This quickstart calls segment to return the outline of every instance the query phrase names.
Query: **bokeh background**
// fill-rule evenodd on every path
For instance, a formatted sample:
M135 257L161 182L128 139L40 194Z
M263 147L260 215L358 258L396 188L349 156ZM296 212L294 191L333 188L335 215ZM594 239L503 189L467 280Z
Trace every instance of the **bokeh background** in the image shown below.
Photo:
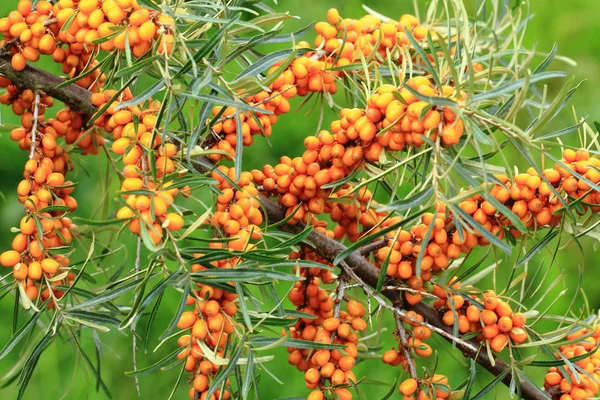
M586 80L570 102L578 116L587 116L589 122L599 118L600 88L600 3L596 0L531 0L532 18L528 25L526 47L536 45L539 52L548 52L557 41L560 55L576 60L577 67L556 60L550 69L564 69L578 80ZM80 357L74 344L62 336L43 354L25 395L25 399L106 399L105 394L95 392L95 380ZM1 108L0 152L0 252L9 247L12 236L9 228L16 225L22 214L22 206L16 199L16 186L20 179L26 156L9 138L10 126L18 122L7 107ZM575 293L579 265L586 271L581 289L588 295L589 308L596 309L600 306L600 294L597 289L597 259L594 255L592 239L585 239L581 242L588 251L585 259L573 242L562 249L550 273L549 282L561 274L565 279L537 309L544 310L555 298L554 294L566 288L566 294L554 304L551 314L560 315L567 309ZM364 14L362 3L383 14L396 18L413 11L413 2L409 0L280 0L272 6L279 11L288 11L299 18L287 21L286 32L296 31L312 21L324 20L327 8L336 7L344 17L358 17ZM315 132L318 114L306 115L306 109L281 117L269 142L258 138L251 152L246 153L244 168L259 168L263 162L275 163L281 155L299 156L303 138ZM131 337L114 330L100 336L104 344L101 375L116 399L136 399L134 381L123 374L131 369ZM70 177L79 183L75 196L80 206L77 215L87 218L98 217L100 201L106 193L103 178L107 163L104 157L86 157ZM281 348L275 351L276 359L265 365L285 384L279 383L265 373L261 373L260 389L261 399L302 398L309 392L304 386L302 374L287 364L287 352ZM361 384L363 399L379 399L387 392L395 380L404 378L399 368L392 368L373 358L360 363L356 368L356 375L370 377ZM438 372L449 375L451 384L456 386L468 377L468 361L439 339L431 342L439 351ZM143 398L162 399L168 397L178 374L178 368L139 378ZM14 297L8 296L0 301L0 348L9 339ZM169 322L179 297L173 294L165 298L155 325L155 337L161 334ZM367 340L369 346L387 349L395 345L388 319L383 319L382 333ZM140 366L149 365L171 351L170 343L153 353L157 343L154 339L147 354L140 352L139 361ZM573 123L573 110L569 106L547 129L554 130ZM0 361L0 378L8 373L21 357L15 352ZM82 336L82 346L94 358L93 336L87 332ZM0 399L15 399L17 390L14 384L0 390ZM16 0L0 1L0 17L16 7ZM478 370L476 390L493 378L485 371ZM507 398L506 388L500 387L485 398ZM510 160L525 169L524 159L509 149ZM132 262L123 252L111 265L123 263L130 269ZM187 398L187 385L183 381L174 398ZM531 376L541 384L545 370L531 369ZM575 300L574 315L578 313L584 302L581 295ZM491 288L494 284L491 276L483 280L482 287ZM114 182L110 185L108 199L114 198L117 188ZM132 250L132 241L126 233L122 241ZM504 278L500 269L495 283L500 287ZM334 118L334 113L326 112L324 116L326 124ZM536 299L526 299L526 305L533 305ZM315 36L311 34L302 39L311 41ZM79 260L84 256L79 252L73 259ZM396 390L391 398L400 398ZM431 359L421 365L431 366ZM421 7L427 2L416 0ZM301 100L295 99L292 104L298 105ZM25 341L36 340L35 335ZM551 92L559 87L550 86Z

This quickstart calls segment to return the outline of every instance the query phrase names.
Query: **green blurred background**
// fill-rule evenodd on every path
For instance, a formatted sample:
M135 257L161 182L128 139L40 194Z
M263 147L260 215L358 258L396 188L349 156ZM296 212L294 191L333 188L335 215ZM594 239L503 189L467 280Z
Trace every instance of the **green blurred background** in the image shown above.
M540 52L549 52L554 42L558 42L559 54L577 61L576 67L555 60L551 69L565 69L578 80L587 79L570 102L577 111L577 115L600 119L600 113L595 109L600 100L600 46L598 16L600 12L600 3L596 0L531 0L533 18L529 23L526 44L530 48L535 42ZM95 392L95 382L73 343L60 337L42 356L25 395L26 399L40 398L56 399L107 398L104 394ZM274 7L279 11L287 11L300 18L287 21L286 31L296 31L312 21L324 20L328 8L337 7L342 16L356 18L364 14L361 3L395 19L413 10L412 0L328 0L281 0ZM281 117L268 144L265 140L258 139L250 152L246 154L244 168L260 167L262 162L275 163L281 155L299 156L303 138L315 132L318 113L306 117L306 109ZM15 188L20 179L26 154L10 141L7 130L1 130L0 136L0 199L0 250L6 250L12 238L10 227L17 225L22 215L22 205L17 201ZM109 333L99 335L104 345L101 374L115 399L136 398L134 381L123 374L131 369L131 337L112 329ZM550 274L549 282L562 273L565 279L537 309L544 310L561 290L567 288L566 295L555 304L551 313L559 315L567 309L575 291L579 265L587 271L587 277L594 276L597 259L593 255L592 241L586 238L582 243L589 252L584 260L573 243L560 251L558 259ZM107 170L105 156L85 158L70 178L80 183L74 194L80 205L77 215L87 218L94 217L103 194L103 172ZM260 391L262 399L304 397L308 392L303 383L303 376L287 363L287 352L282 348L275 351L276 359L266 365L284 384L278 383L267 374L261 372ZM384 365L377 359L369 359L356 366L356 377L366 375L377 382L361 384L364 399L379 399L388 391L395 379L403 379L400 369ZM430 343L440 350L438 372L449 375L451 384L456 386L468 377L468 361L438 338ZM140 378L141 392L144 398L158 399L167 398L178 374L178 368ZM0 348L10 338L14 298L8 295L0 303ZM163 302L152 337L158 337L169 323L179 298L172 292ZM141 366L148 365L170 352L175 344L170 342L153 354L157 341L152 340L148 354L140 353L138 361ZM382 325L388 330L366 341L370 346L388 349L395 345L387 318ZM593 309L600 307L600 296L594 279L583 279L583 290L588 296L589 306ZM552 124L549 131L573 124L573 111L568 107ZM0 376L9 372L20 356L15 352L0 361ZM83 334L82 343L85 350L94 358L93 337L89 331ZM2 123L9 125L18 122L7 107L2 107ZM0 16L4 16L17 5L15 0L0 2ZM0 399L13 399L17 392L16 386L0 389ZM110 262L117 265L125 264L127 269L132 267L131 256L128 261L123 253ZM493 379L486 371L478 371L478 387ZM486 398L508 398L504 387L490 394ZM542 382L544 369L528 370L537 382ZM177 391L176 398L187 398L187 386L184 381ZM525 167L520 155L513 152L508 157L518 166ZM491 288L494 284L490 276L481 284L482 288ZM114 199L117 188L113 181L108 196ZM576 313L584 302L579 295L574 308ZM326 126L334 117L333 113L325 112ZM133 241L125 234L125 242L131 251ZM500 289L504 277L499 272L497 282ZM78 253L71 259L79 261L84 254ZM535 303L535 298L524 302L530 306ZM312 33L302 39L312 41ZM297 106L301 100L296 99L291 102ZM392 398L400 398L396 390ZM419 364L431 365L430 360ZM146 324L142 319L141 328Z

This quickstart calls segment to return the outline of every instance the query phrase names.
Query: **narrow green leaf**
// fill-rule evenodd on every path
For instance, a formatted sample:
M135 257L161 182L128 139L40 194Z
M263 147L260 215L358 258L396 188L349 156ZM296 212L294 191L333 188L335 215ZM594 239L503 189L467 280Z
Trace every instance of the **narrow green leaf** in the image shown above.
M484 92L477 94L472 97L472 102L474 103L495 98L502 95L514 92L520 89L525 84L526 78L520 78L520 79L513 81ZM529 76L529 83L532 84L543 80L566 77L567 73L556 71L551 72L545 72L535 75Z
M125 376L126 375L133 378L139 377L150 374L160 369L164 366L168 364L173 360L176 359L177 355L183 350L179 348L177 348L166 356L155 363L149 366L135 371L131 371L125 372ZM184 362L185 358L179 361Z
M493 381L488 384L473 397L469 400L474 400L485 399L485 396L498 384L503 380L505 376L507 376L510 371L511 370L507 369L503 371L493 380Z
M134 106L138 106L148 100L164 88L166 82L164 78L158 81L150 87L145 90L137 96L130 100L122 102L116 107L116 110L119 110Z
M397 212L405 211L409 209L424 205L426 201L430 198L433 192L433 186L429 186L424 190L417 193L413 196L407 199L398 200L390 203L386 205L378 206L375 208L379 211L386 212L396 211Z
M0 359L4 358L29 332L35 325L37 321L43 312L34 312L27 322L15 333L0 352ZM45 310L45 307L50 300L46 300L40 307L40 310Z
M537 243L519 260L517 262L515 266L517 267L525 264L539 252L547 246L547 244L559 234L559 231L555 230L551 230L546 234L544 238Z

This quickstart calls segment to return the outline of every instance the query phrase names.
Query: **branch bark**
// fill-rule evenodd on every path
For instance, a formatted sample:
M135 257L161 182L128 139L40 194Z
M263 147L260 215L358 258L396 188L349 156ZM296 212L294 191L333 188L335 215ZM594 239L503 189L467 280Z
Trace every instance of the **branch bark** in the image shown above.
M60 88L55 87L66 80L59 77L29 65L22 72L17 72L12 69L10 62L10 56L0 54L0 74L14 82L20 88L27 88L43 92L67 104L73 109L91 115L98 110L91 102L91 93L85 89L73 84ZM540 389L527 380L521 381L519 377L514 377L510 367L505 361L494 355L492 361L485 352L477 352L480 343L473 341L460 341L455 342L456 346L465 356L473 359L480 365L495 376L508 371L502 382L508 386L514 378L520 386L521 396L528 400L541 400L550 398ZM360 249L349 254L342 262L342 268L351 268L351 275L355 275L372 288L377 286L380 270L363 257ZM346 250L346 246L314 230L307 236L307 241L314 244L316 253L331 262L337 255ZM437 328L436 333L447 333L440 335L448 341L452 342L452 328L443 324L440 314L434 308L422 302L410 308L422 315L429 324ZM285 209L270 198L261 194L260 199L266 212L266 218L270 224L282 221L285 217ZM400 291L389 289L389 285L384 285L385 289L376 295L384 296L391 303L387 308L397 310L397 314L404 314L403 298ZM202 157L195 165L200 172L209 172L215 165L209 160ZM305 228L302 224L292 225L283 224L280 228L292 233L299 233ZM369 293L375 294L374 290Z
M58 86L66 81L65 79L37 68L28 64L23 71L16 71L11 67L11 55L0 55L0 75L10 80L20 89L30 89L35 92L40 91L69 105L73 110L82 112L91 116L98 110L91 102L91 92L81 87L74 84L70 84L60 88Z

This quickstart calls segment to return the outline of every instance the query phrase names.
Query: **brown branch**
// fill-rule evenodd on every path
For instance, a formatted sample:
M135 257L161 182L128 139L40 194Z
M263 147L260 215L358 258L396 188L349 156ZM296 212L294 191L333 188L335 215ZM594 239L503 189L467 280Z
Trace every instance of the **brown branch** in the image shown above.
M387 246L388 242L389 241L387 237L384 237L384 238L376 241L364 246L359 249L360 253L364 256L371 254L371 253Z
M423 315L428 325L434 327L434 331L448 341L453 342L465 357L471 358L495 376L508 371L503 380L504 384L509 385L513 379L517 379L522 397L528 400L541 400L549 398L542 390L536 387L529 381L520 381L519 377L514 377L510 366L505 361L494 355L492 361L485 352L478 352L481 343L470 340L455 339L452 334L452 328L443 324L440 314L434 308L422 302L410 308ZM74 109L91 115L98 110L91 102L91 92L72 84L59 89L55 87L65 80L32 66L27 66L23 72L15 72L10 65L10 56L0 56L0 74L13 81L18 87L41 91L66 103ZM341 264L350 277L355 276L362 282L372 288L377 286L380 270L364 258L360 250L356 250L345 257ZM313 244L317 253L324 258L332 262L338 255L347 249L343 244L331 239L313 229L306 240ZM370 295L375 296L379 303L399 315L405 315L401 292L390 288L386 285L384 290L378 293L366 286L364 287ZM261 194L260 199L264 208L268 222L272 224L282 221L285 217L285 209L270 198ZM214 164L206 158L201 158L195 164L198 171L206 173L212 170ZM290 225L284 224L279 228L292 233L300 233L304 228L303 224ZM379 296L382 295L390 301L389 305Z
M91 116L98 110L91 102L91 92L73 83L59 89L57 86L65 82L65 79L27 64L24 70L19 72L14 70L11 65L11 55L0 55L0 75L10 80L20 89L30 89L35 92L40 91L48 95L69 105L73 110L82 112Z

